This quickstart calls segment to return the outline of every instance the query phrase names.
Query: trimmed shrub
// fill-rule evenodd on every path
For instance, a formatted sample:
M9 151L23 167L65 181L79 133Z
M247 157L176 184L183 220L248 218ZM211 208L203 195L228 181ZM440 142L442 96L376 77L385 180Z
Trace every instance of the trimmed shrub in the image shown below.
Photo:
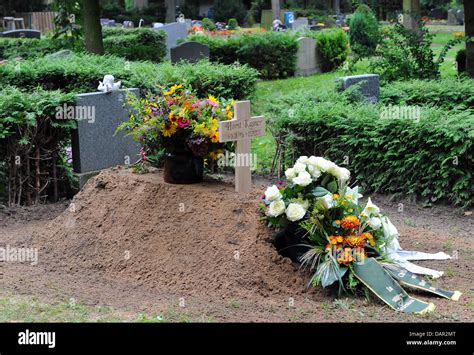
M149 29L133 29L131 30L123 29L113 31L105 31L104 44L105 53L110 54L130 60L149 60L155 62L162 62L166 56L167 49L166 46L166 34L164 31Z
M317 51L319 58L322 72L329 72L341 66L346 60L349 54L349 41L345 32L341 29L335 29L329 29L316 32L310 31L305 32L304 35L315 39L317 44Z
M350 24L349 35L351 48L353 52L362 57L365 57L374 55L376 47L380 40L379 26L376 18L370 7L362 3L351 17Z
M210 19L206 17L206 18L203 19L202 22L203 29L209 31L213 31L217 28L213 20Z
M276 137L284 142L285 155L288 163L293 162L294 158L300 155L321 155L341 165L347 157L351 157L347 168L353 172L352 180L362 187L365 192L379 192L400 195L418 195L431 201L444 200L468 208L474 205L474 183L473 179L474 153L474 116L467 111L451 112L437 108L427 108L422 111L420 120L396 119L380 118L383 107L379 105L351 104L342 93L329 92L325 94L304 91L292 94L281 98L268 109L267 116L273 118L272 122Z
M291 34L285 33L266 32L266 33L245 34L240 36L235 36L227 38L223 38L216 36L211 36L193 35L188 37L188 40L200 42L206 44L210 47L210 61L227 64L231 64L237 62L248 65L258 70L264 79L271 79L284 78L293 75L296 61L297 44L295 36Z
M61 45L59 42L44 38L42 39L13 38L0 38L0 59L9 59L19 57L26 59L39 57L61 50Z
M40 58L33 60L22 61L20 66L16 66L16 62L12 61L0 66L0 86L11 84L24 89L33 90L37 85L47 90L58 89L65 92L91 92L96 91L99 82L105 74L112 74L117 80L121 80L125 87L137 87L141 89L153 90L159 85L165 85L175 83L187 83L197 90L198 95L203 96L209 95L231 97L238 99L246 98L254 92L259 73L247 66L227 65L211 63L204 61L194 64L185 63L176 65L167 62L158 65L147 62L126 62L124 59L112 56L99 56L84 54L79 54L69 58Z
M427 80L419 80L392 82L388 85L381 86L381 94L380 99L382 103L397 105L401 104L408 105L417 105L422 107L431 106L441 108L447 110L469 110L474 114L474 80L470 79L459 80L454 78L446 78L448 79L425 81Z
M230 18L228 21L228 22L227 26L229 30L233 30L237 29L238 25L238 23L237 19L233 18Z

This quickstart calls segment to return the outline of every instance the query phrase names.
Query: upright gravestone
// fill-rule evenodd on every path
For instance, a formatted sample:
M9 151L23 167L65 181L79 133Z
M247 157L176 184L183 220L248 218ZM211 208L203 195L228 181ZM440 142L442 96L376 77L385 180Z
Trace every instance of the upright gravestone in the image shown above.
M300 37L297 41L298 45L297 58L296 62L295 75L298 76L302 76L311 75L320 71L317 59L316 50L316 42L314 39L306 37Z
M73 168L79 179L81 188L86 180L100 170L118 165L125 165L133 163L137 158L139 147L137 143L133 141L131 137L127 137L121 132L114 135L116 129L120 124L128 119L128 112L123 105L126 101L126 90L119 90L106 93L99 92L80 94L76 96L76 105L72 110L74 117L77 121L77 128L73 133L72 138ZM139 95L139 89L128 89L132 94ZM64 108L64 111L72 109L70 108ZM66 112L69 119L70 112Z
M192 42L185 42L177 46L170 49L171 61L173 64L182 61L186 61L194 63L202 59L209 58L209 46L200 43L191 41Z
M309 27L309 23L307 18L305 17L298 17L293 23L291 28L294 30L297 30L307 28Z
M41 32L37 30L24 29L20 29L18 30L12 30L1 33L1 37L18 38L32 38L37 39L41 38Z
M178 39L185 38L188 33L187 28L185 23L174 22L173 23L166 24L158 29L162 30L166 32L166 35L167 57L170 58L170 49L176 46Z
M379 74L361 74L363 75L358 75L341 77L337 79L339 83L339 90L343 91L354 85L358 85L360 91L366 98L368 102L372 103L376 103L379 99L380 91Z

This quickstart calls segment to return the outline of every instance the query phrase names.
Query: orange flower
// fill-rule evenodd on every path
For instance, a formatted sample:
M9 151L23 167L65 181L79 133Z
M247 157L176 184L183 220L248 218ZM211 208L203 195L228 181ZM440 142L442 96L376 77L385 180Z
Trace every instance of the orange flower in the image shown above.
M371 246L375 246L375 242L374 238L372 234L368 232L364 232L366 233L362 233L361 236L367 240Z
M365 238L361 235L351 235L345 238L345 244L346 244L352 247L356 247L363 248L365 245Z
M354 260L354 259L351 254L351 248L344 248L343 252L337 257L337 262L340 264L347 265L353 262Z
M352 229L356 229L360 226L360 222L358 218L356 216L350 215L343 218L343 220L341 222L341 226L345 229L349 230Z
M342 243L344 239L342 236L334 235L336 236L329 236L329 240L330 244L332 244L334 245Z

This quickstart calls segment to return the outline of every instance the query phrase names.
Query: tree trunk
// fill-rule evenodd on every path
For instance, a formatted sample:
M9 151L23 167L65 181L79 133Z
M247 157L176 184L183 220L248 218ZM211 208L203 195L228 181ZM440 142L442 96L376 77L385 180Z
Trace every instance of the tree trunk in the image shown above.
M333 9L335 13L335 14L339 14L341 12L340 9L340 0L333 0Z
M271 0L272 10L272 14L273 20L278 19L280 19L280 0Z
M91 53L102 55L104 52L102 36L102 30L100 22L100 9L99 0L83 0L84 27L85 41L86 50Z
M174 0L165 0L166 12L166 17L165 22L168 23L175 22L176 20L176 1Z
M403 25L407 28L411 30L419 32L418 20L420 20L420 0L403 0Z
M470 77L474 78L474 3L472 0L464 0L465 24L465 32L466 36L472 36L473 38L471 41L466 42L466 72Z

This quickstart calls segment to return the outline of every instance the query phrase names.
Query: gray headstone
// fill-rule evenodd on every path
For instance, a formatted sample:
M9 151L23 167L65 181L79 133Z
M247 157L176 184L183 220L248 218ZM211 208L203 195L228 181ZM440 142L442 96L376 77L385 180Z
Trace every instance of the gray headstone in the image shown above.
M65 49L47 55L44 57L51 58L62 58L67 57L75 55L74 54L71 50Z
M165 31L167 36L166 40L166 44L168 51L168 59L170 56L170 49L176 46L177 44L177 40L186 37L188 33L185 23L181 23L175 22L174 23L166 24L158 29L163 30Z
M299 18L295 19L293 23L291 28L295 30L298 30L304 28L308 28L309 23L307 18L305 17L297 17Z
M304 75L311 75L315 73L320 72L320 69L317 61L316 50L316 42L314 39L306 37L301 37L297 39L298 47L296 64L295 73L296 76Z
M451 10L448 10L447 24L450 25L458 25L458 20L457 18L454 10L450 9Z
M380 92L379 75L377 74L361 74L363 75L358 75L341 77L337 79L340 84L340 90L344 91L353 85L359 84L361 93L366 97L368 102L372 103L376 103L379 99Z
M193 63L197 62L201 59L209 58L209 48L207 45L196 42L185 42L177 46L170 49L171 62L174 64L183 60Z
M23 29L19 29L21 30L14 30L6 31L2 33L1 34L2 37L19 38L37 38L37 39L41 38L41 32L37 30Z
M128 119L128 114L127 109L123 107L123 103L126 102L126 90L120 90L107 93L99 92L80 94L76 96L76 107L87 113L76 115L78 129L73 132L72 139L73 166L76 173L85 173L125 164L128 156L130 163L134 163L138 158L139 147L137 143L133 141L131 137L126 137L124 132L120 132L114 136L114 132L120 124ZM128 89L135 95L139 95L139 89ZM94 117L90 116L92 112Z

